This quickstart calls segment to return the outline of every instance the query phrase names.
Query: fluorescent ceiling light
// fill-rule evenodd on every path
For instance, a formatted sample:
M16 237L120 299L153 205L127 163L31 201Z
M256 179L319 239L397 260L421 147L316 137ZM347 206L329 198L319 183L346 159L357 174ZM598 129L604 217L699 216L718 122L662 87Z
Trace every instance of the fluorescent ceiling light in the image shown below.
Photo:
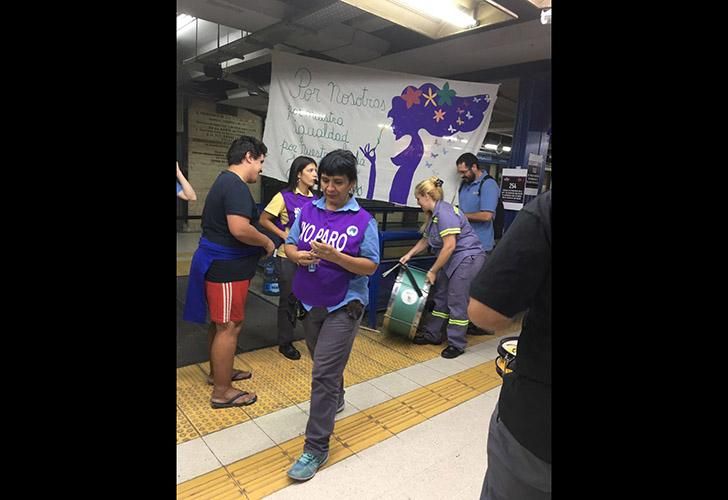
M395 2L403 5L423 15L437 20L441 20L458 27L463 28L474 27L478 23L472 16L465 13L448 0L395 0Z
M340 0L345 3L353 6L433 39L439 39L480 27L491 26L517 19L517 15L492 0Z
M196 20L196 18L188 15L186 14L181 14L177 16L177 32L191 23Z
M512 148L510 147L512 146L502 146L501 144L495 145L497 144L484 144L483 149L495 151L500 154L500 152L510 152Z

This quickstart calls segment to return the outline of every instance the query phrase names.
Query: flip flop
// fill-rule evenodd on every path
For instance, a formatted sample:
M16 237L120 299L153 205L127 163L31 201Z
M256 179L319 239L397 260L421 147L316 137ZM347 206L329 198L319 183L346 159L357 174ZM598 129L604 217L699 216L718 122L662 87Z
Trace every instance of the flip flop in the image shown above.
M223 402L211 401L211 405L213 409L218 409L236 407L251 405L257 401L257 394L250 400L239 403L234 402L243 396L250 394L248 393L250 392L242 391L227 401Z
M249 379L252 377L252 373L247 371L233 370L233 374L231 380L234 381L239 381ZM213 380L208 374L207 379L207 385L215 385Z

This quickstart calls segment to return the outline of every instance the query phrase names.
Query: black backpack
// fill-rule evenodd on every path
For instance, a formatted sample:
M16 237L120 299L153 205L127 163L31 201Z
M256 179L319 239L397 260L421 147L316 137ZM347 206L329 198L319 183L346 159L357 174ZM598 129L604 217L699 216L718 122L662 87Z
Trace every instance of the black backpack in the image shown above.
M494 231L494 239L497 240L501 238L503 233L505 211L499 188L499 195L496 207L495 216L492 223ZM478 196L481 196L482 184L488 179L496 180L488 174L484 174L478 186ZM462 182L459 189L459 194L461 190L466 183Z

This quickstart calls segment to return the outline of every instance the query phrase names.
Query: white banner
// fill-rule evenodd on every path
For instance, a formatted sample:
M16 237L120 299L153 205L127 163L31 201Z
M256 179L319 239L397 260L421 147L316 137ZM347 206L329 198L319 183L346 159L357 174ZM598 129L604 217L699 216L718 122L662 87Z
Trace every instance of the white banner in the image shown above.
M452 200L460 183L455 164L456 158L466 152L477 153L486 135L498 89L498 84L474 83L384 71L330 62L274 51L269 104L263 139L268 149L264 171L265 175L287 181L291 160L300 155L310 156L318 162L326 153L339 148L348 149L358 157L358 197L417 206L413 188L422 180L434 175L444 180L445 200Z

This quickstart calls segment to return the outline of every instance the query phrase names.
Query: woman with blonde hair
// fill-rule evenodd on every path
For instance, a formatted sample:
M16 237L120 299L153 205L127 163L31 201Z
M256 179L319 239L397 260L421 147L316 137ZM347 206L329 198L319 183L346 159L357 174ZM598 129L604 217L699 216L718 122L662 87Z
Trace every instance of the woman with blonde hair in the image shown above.
M425 319L421 329L414 339L415 344L429 344L438 345L442 343L441 332L443 322L447 319L447 339L448 345L440 354L445 358L455 358L463 353L467 344L466 333L469 321L467 315L470 285L485 261L485 253L477 236L465 216L458 208L443 200L442 180L436 177L431 177L416 185L415 194L418 203L425 213L427 218L421 229L423 236L400 260L403 265L414 256L432 246L436 254L436 261L427 273L427 281L433 285L437 283L433 293L434 308L430 316Z

